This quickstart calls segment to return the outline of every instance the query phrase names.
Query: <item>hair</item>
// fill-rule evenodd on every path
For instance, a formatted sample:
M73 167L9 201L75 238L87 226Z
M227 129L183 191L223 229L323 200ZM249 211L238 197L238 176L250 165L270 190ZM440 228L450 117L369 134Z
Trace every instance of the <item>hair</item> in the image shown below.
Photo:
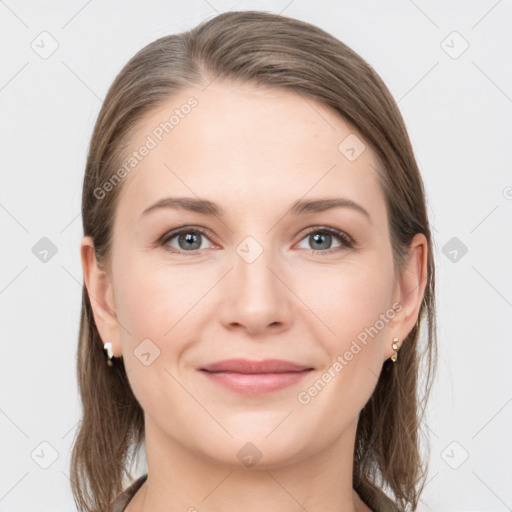
M386 486L398 511L415 510L425 483L428 465L421 457L420 428L436 367L435 267L433 257L433 243L427 215L424 187L403 119L391 94L379 76L365 60L343 43L318 27L292 18L260 11L225 12L203 22L191 30L157 39L138 51L121 70L110 87L96 121L89 148L83 184L82 213L84 236L92 237L98 263L108 267L116 202L122 184L109 191L108 199L98 199L95 189L107 183L121 163L135 129L144 118L167 102L171 96L194 85L204 86L217 78L285 90L319 102L333 110L355 129L376 154L378 163L377 177L385 197L395 276L400 276L414 235L422 232L428 243L428 265L425 290L418 319L425 317L428 325L425 346L420 343L420 320L403 341L397 362L385 361L373 394L360 413L356 434L353 471L353 487L360 496L377 496ZM112 501L123 488L123 480L132 479L127 466L144 442L144 414L130 387L122 357L114 358L112 368L106 364L103 344L94 321L89 297L84 284L83 289L77 360L77 374L83 414L72 448L71 469L71 487L78 510L88 512L109 511Z

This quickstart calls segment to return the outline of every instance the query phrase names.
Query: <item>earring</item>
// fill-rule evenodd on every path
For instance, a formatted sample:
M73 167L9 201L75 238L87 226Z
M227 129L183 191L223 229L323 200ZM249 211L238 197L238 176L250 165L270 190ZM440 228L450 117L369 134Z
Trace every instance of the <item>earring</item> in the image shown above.
M394 363L397 359L397 352L399 348L397 342L399 341L398 337L394 337L393 340L392 347L395 352L394 353L391 357L391 359L393 362Z
M104 347L103 348L105 352L107 359L107 365L109 366L113 366L112 357L113 359L112 343L108 342L106 343L104 343Z

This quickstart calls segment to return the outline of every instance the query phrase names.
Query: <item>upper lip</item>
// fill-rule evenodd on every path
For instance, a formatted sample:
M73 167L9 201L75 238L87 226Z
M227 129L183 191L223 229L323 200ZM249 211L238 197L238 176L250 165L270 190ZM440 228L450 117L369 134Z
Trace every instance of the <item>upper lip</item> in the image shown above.
M289 361L274 359L268 359L260 361L253 361L245 359L231 359L219 361L202 367L199 369L211 372L229 372L245 374L281 373L290 372L297 372L305 370L312 369L312 367L298 364Z

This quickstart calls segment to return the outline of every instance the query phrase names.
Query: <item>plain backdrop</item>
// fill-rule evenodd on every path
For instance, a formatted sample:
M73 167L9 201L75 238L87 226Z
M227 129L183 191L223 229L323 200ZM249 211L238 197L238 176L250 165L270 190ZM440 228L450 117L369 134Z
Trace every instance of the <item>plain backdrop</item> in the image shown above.
M512 242L512 4L511 0L453 1L400 0L386 1L241 1L229 0L162 1L67 1L39 2L0 0L0 231L0 512L75 511L69 483L69 453L80 413L75 367L82 280L79 252L81 232L80 201L86 153L93 126L108 87L124 64L142 47L161 36L190 29L203 20L223 11L256 9L280 13L318 25L350 46L371 64L387 84L404 116L426 187L429 214L435 236L439 322L439 372L424 427L431 443L429 479L418 511L504 511L512 509Z

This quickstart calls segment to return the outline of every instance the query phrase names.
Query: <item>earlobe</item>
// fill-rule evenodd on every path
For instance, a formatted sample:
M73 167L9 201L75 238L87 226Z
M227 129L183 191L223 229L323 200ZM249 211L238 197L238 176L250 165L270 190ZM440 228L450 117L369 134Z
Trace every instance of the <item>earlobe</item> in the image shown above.
M119 325L117 320L111 278L107 271L99 265L94 248L94 242L90 236L83 236L80 247L81 259L84 281L93 313L95 323L103 343L112 342L112 350L115 358L121 356L121 349Z

